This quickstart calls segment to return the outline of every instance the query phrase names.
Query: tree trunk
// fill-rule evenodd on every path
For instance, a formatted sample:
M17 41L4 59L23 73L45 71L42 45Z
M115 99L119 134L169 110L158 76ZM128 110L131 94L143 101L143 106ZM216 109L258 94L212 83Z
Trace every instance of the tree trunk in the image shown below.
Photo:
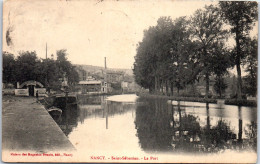
M196 95L195 82L191 84L192 90L192 94L195 98Z
M154 86L150 86L152 87L149 87L149 93L154 93Z
M220 86L219 89L220 98L222 98L222 88Z
M182 135L182 121L181 112L180 105L180 101L178 101L178 105L179 119L179 132L180 138Z
M173 82L170 83L171 92L171 96L173 96Z
M157 77L157 81L156 92L159 93L160 91L160 80L159 76L155 76Z
M241 112L241 106L238 106L238 114L239 120L238 125L239 129L238 136L238 143L242 143L242 125Z
M209 133L210 127L210 122L209 109L209 103L206 103L206 107L207 117L207 130Z
M159 77L157 76L155 76L155 91L157 94L160 90L160 86Z
M242 143L242 119L239 119L238 125L239 123L238 127L239 126L238 138L238 142L241 143Z
M174 118L174 107L171 103L171 108L172 106L171 110L172 108L171 112L172 110L171 116L173 124L172 128L174 129L174 123L175 125Z
M238 99L242 99L242 90L241 92L242 88L242 82L241 73L240 62L240 58L237 58L236 62L237 72L238 77L236 78L238 78L237 83L237 97Z
M157 79L155 75L154 80L154 90L156 93L157 87Z
M163 80L160 81L160 86L162 94L163 94Z
M237 53L236 56L236 60L237 76L238 76L237 79L238 79L237 82L237 97L238 99L242 99L242 85L241 70L240 64L241 60L241 50L240 46L239 37L238 27L237 26L236 35L236 49Z
M165 81L166 91L166 95L169 96L169 92L168 94L169 90L168 85L168 80Z
M209 97L209 74L210 73L206 72L205 81L206 79L206 93L205 98L208 99Z

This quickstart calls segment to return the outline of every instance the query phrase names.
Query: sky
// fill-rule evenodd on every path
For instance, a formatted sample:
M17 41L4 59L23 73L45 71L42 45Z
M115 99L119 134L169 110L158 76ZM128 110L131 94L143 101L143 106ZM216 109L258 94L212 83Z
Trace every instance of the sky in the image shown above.
M56 58L56 51L62 49L67 49L68 59L74 64L82 64L100 66L104 66L104 57L107 57L107 66L110 68L124 68L131 69L133 66L137 45L143 39L143 31L149 27L156 25L158 18L162 16L170 16L174 19L183 16L191 16L198 8L202 8L206 5L212 4L212 1L186 1L154 0L140 1L142 0L133 0L115 1L111 0L105 1L91 0L87 1L79 0L8 0L4 2L3 8L3 50L13 53L17 56L20 51L36 51L39 58L45 58L46 52L46 42L47 44L47 53L49 58L53 54ZM12 40L12 45L7 47L6 40L6 30L11 27L10 36Z

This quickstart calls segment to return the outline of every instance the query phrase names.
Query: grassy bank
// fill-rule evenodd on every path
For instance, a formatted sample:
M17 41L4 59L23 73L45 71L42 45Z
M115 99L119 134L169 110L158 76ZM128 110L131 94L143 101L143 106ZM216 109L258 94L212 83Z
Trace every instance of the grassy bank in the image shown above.
M202 102L200 103L217 103L217 99L213 98L205 99L206 98L192 97L180 97L172 96L160 95L144 93L140 93L139 95L140 97L155 98L165 98L170 100L181 101ZM240 100L236 99L225 99L225 104L228 105L234 105L243 106L256 107L257 105L257 101L253 100L248 100L244 99Z
M244 106L257 107L257 101L253 100L248 100L244 99L240 100L234 99L226 99L225 102L226 105L233 105Z

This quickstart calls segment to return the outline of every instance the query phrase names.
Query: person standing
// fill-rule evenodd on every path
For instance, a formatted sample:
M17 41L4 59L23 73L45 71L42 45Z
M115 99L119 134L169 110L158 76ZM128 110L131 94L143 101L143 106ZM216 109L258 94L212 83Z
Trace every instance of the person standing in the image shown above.
M38 96L39 98L38 89L36 92L36 102L38 102Z

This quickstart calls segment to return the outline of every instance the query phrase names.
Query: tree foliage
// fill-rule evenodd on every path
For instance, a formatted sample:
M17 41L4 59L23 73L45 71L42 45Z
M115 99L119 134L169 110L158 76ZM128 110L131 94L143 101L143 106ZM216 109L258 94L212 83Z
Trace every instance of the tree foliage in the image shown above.
M244 78L244 92L252 96L256 96L257 92L257 59L258 61L257 53L258 55L257 48L258 50L257 40L255 39L248 41L247 54L245 60L244 66L245 65L246 67L245 72L248 73Z
M16 73L17 81L21 83L30 80L36 80L40 82L45 82L38 76L38 72L41 71L36 68L38 68L37 66L40 62L35 51L29 52L30 51L26 51L24 52L20 52L19 55L16 60Z
M69 81L69 85L73 85L79 81L79 77L77 72L74 66L67 60L66 55L66 50L61 50L57 51L58 60L48 59L39 59L35 51L29 52L30 51L20 52L18 57L15 59L13 54L7 52L3 52L3 83L10 83L14 84L18 82L22 83L26 81L33 80L38 81L45 85L47 89L51 88L56 90L60 88L60 83L59 79L66 75Z
M189 31L187 25L187 21L184 16L180 18L173 21L168 17L162 17L157 20L157 25L148 29L149 30L144 31L144 37L142 42L138 45L136 58L135 56L134 72L137 83L145 88L149 88L151 92L152 91L160 92L158 91L164 87L161 86L166 86L166 91L170 83L172 93L173 91L173 86L177 87L178 90L184 87L187 81L190 80L187 76L191 72L187 66L189 59L190 55L195 53L190 53L192 48L194 51L194 46L192 42L189 38Z
M222 98L223 94L224 93L226 88L227 88L227 84L225 82L224 78L221 76L216 76L214 86L214 90L215 90L218 95L219 93L220 98Z
M224 23L219 13L219 9L212 5L204 7L206 9L200 9L196 11L194 15L191 19L191 27L190 25L192 35L194 40L198 42L200 49L200 53L197 58L201 65L202 69L201 73L204 77L206 82L206 98L208 98L209 92L209 76L216 72L221 72L225 71L228 67L223 67L218 64L226 61L224 60L218 60L223 58L224 59L226 54L222 53L224 48L224 42L227 37L227 30L224 29ZM218 70L222 68L225 70Z
M145 30L143 40L138 44L137 53L135 57L134 72L136 82L143 87L149 89L151 92L168 93L169 87L172 95L175 87L179 95L179 89L185 89L190 83L192 85L202 77L205 79L206 97L208 99L210 82L210 77L213 76L215 80L214 89L221 97L227 87L224 78L228 73L228 69L235 65L240 69L241 60L238 65L237 59L243 59L246 64L248 74L247 78L250 78L252 84L256 84L256 58L252 56L254 44L247 35L251 29L257 14L253 13L255 4L251 2L227 2L220 2L219 6L215 5L206 6L202 9L198 9L190 19L183 17L179 17L173 21L170 17L162 17L158 19L156 26L152 26ZM230 46L226 42L232 33L238 34L239 38L239 51L232 49L226 47ZM238 11L240 5L246 5L245 7L241 7L242 11ZM226 23L231 25L230 32ZM237 13L242 13L238 17ZM232 19L237 19L238 23Z
M15 60L14 55L7 52L3 52L3 82L6 83L8 82L14 84L16 82L16 78L15 73L16 72L15 68L16 64L15 66Z
M79 81L79 76L75 68L71 63L71 62L67 60L67 55L68 55L65 49L61 49L63 50L58 50L57 53L57 59L56 61L59 72L59 75L57 75L61 78L63 78L64 75L67 79L68 77L68 83L72 85L73 85Z
M230 26L231 24L231 33L233 33L236 42L236 46L234 48L234 55L237 72L238 78L237 88L238 92L238 98L241 99L242 97L241 92L242 94L242 88L241 67L241 60L245 59L246 55L247 40L249 33L257 19L258 15L257 8L257 2L251 1L221 1L219 3L224 19Z

